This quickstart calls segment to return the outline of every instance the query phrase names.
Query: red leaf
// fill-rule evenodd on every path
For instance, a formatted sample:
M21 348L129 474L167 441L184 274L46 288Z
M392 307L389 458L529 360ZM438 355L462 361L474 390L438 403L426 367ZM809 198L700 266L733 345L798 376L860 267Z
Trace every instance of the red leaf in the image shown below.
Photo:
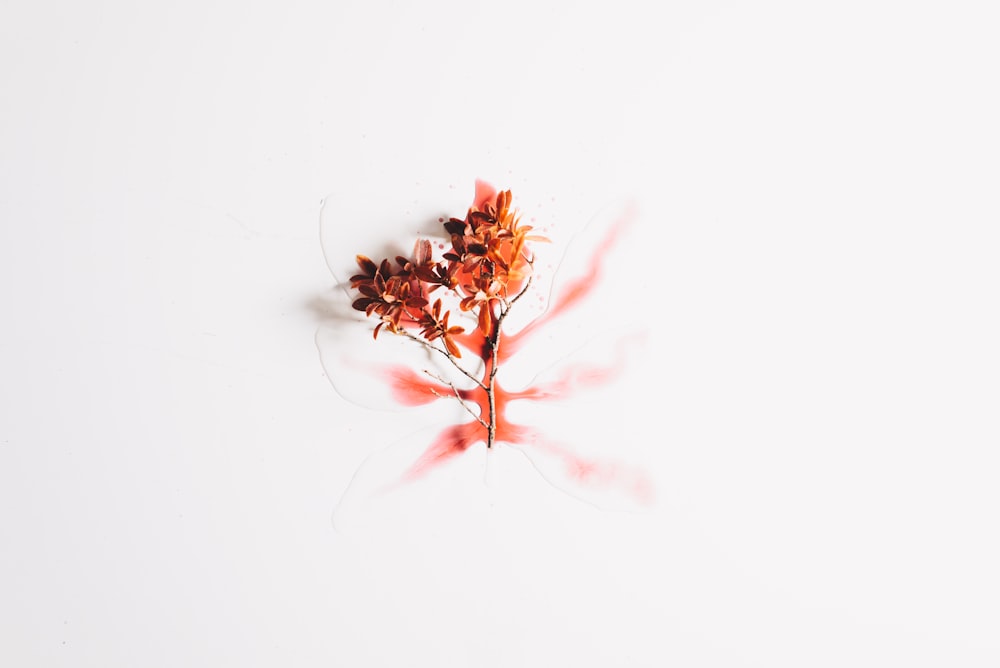
M487 336L490 334L491 312L489 302L483 302L480 307L479 311L478 324L479 329Z
M365 297L363 297L356 300L352 303L352 308L359 311L365 311L375 300Z
M415 264L418 266L422 266L430 263L432 258L431 255L432 254L431 245L429 241L425 239L420 239L415 242L414 252Z
M366 277L370 278L374 276L377 270L375 263L371 259L366 256L358 254L356 258L357 263L361 269L365 272Z
M407 307L414 308L422 308L427 306L428 302L426 299L419 297L412 297L407 299L405 303Z
M449 336L445 335L443 338L445 344L448 350L454 357L459 358L462 356L461 351L459 348Z

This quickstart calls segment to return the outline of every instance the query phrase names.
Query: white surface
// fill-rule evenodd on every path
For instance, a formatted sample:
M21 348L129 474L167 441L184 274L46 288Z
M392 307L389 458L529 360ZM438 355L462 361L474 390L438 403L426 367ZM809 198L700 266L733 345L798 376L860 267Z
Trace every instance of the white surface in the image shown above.
M14 3L0 9L0 559L0 663L13 666L775 666L996 665L1000 660L998 504L998 165L997 22L988 3L833 3L828 10L803 12L799 3L673 4L654 14L623 2L599 9L503 3L170 3ZM644 516L601 512L549 487L515 451L498 450L485 487L483 452L474 452L342 535L331 529L330 514L362 460L413 431L407 417L358 409L330 389L313 342L333 285L317 240L320 200L331 195L358 205L441 183L470 194L475 177L556 199L552 211L584 216L620 194L637 197L643 215L629 247L645 268L626 310L597 305L591 313L651 321L654 350L615 393L620 403L583 402L575 414L594 421L593 443L645 466L657 483L658 505Z

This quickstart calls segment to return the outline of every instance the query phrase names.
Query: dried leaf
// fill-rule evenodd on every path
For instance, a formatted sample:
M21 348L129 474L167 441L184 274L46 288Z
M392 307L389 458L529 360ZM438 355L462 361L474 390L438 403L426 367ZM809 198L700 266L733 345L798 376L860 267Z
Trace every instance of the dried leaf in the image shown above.
M420 239L415 242L414 251L414 262L416 266L420 267L432 263L432 250L430 242L425 239Z
M370 278L374 276L377 270L375 263L371 259L366 256L358 254L356 258L357 263L364 273L366 277Z
M478 317L478 328L485 335L489 336L491 333L490 329L491 321L491 311L489 302L482 302L480 306Z
M449 336L445 335L443 338L445 345L448 350L454 357L458 358L462 358L461 350Z
M411 297L405 301L406 307L413 308L422 308L428 305L428 301L421 297Z
M368 297L363 297L355 300L352 304L353 309L361 311L365 311L375 300Z

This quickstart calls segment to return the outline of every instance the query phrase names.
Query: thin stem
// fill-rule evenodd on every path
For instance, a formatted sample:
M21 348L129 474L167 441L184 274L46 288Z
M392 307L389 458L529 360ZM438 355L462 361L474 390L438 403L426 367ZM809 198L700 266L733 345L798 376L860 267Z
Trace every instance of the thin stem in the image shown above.
M500 325L503 318L510 309L501 309L500 315L496 320L493 334L490 338L491 356L490 372L488 378L489 385L487 390L489 409L489 421L487 445L488 449L492 448L495 439L496 431L495 381L495 379L498 369L498 351L500 339ZM483 307L488 307L488 304Z
M524 288L511 300L510 305L511 306L519 300L528 290L533 280L533 276L529 275L525 284ZM529 265L531 264L529 261ZM503 314L504 316L507 314Z
M498 372L498 357L501 335L501 325L513 306L528 290L533 278L529 276L524 288L507 304L501 307L494 326L492 335L488 339L491 349L491 358L490 371L488 377L488 385L486 389L489 406L489 419L487 445L488 449L492 448L496 434L496 411L495 398L496 376ZM490 307L488 301L482 308Z
M439 353L446 357L458 371L474 382L483 390L487 390L486 385L470 373L459 364L454 356L449 351L437 347L403 329L398 331L411 339L421 344L431 350Z
M488 429L487 423L483 420L481 416L473 412L464 399L457 388L452 382L442 378L425 369L424 373L433 378L447 385L452 389L454 396L467 412L475 418L483 427ZM443 398L449 398L437 392L434 388L430 388L430 391L437 396Z

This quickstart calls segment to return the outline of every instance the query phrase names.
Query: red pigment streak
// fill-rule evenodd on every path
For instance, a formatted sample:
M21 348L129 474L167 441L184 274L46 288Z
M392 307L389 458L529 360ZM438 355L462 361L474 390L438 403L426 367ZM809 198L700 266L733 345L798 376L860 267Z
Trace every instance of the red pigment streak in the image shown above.
M390 385L394 399L403 405L414 406L428 404L442 397L455 395L450 387L428 381L425 376L421 376L412 370L402 365L387 367L383 372L385 379Z
M515 392L510 393L510 399L528 399L532 400L561 399L572 395L573 391L603 385L618 376L624 365L624 350L620 348L614 362L607 366L590 366L580 365L566 369L554 381Z
M496 196L497 192L496 188L484 181L480 180L476 180L475 185L475 195L473 205L476 208L481 209L494 200Z
M583 484L599 487L611 485L622 487L640 502L645 503L651 499L651 487L642 475L629 472L619 465L580 457L561 445L547 439L535 429L511 422L506 415L509 402L517 400L541 401L566 397L575 388L600 385L613 377L620 361L609 367L579 367L565 371L560 377L550 383L513 392L502 387L498 376L494 381L495 441L529 445L554 455L564 463L567 475ZM540 327L578 305L597 285L604 268L604 253L618 241L623 229L635 216L630 210L613 224L591 258L587 273L572 280L546 311L516 334L501 336L497 354L497 366L517 353ZM469 422L448 427L439 433L430 445L403 475L402 481L414 480L480 442L487 442L488 428L473 418ZM434 382L406 367L394 366L383 370L396 400L405 405L424 405L439 399L455 400L455 391L450 387ZM485 335L478 329L453 337L465 350L480 357L485 364L480 381L488 386L493 364L492 352ZM475 385L470 389L461 389L457 393L472 412L488 423L489 399L487 391ZM481 208L494 199L498 191L490 185L477 180L474 205ZM496 311L490 314L493 326L497 325Z
M604 267L604 257L600 250L607 250L616 244L624 230L633 221L635 214L634 210L630 209L611 226L595 253L591 257L587 273L571 281L566 289L546 311L516 334L506 337L504 346L500 349L501 359L505 359L516 352L538 328L575 307L590 293L600 280Z

